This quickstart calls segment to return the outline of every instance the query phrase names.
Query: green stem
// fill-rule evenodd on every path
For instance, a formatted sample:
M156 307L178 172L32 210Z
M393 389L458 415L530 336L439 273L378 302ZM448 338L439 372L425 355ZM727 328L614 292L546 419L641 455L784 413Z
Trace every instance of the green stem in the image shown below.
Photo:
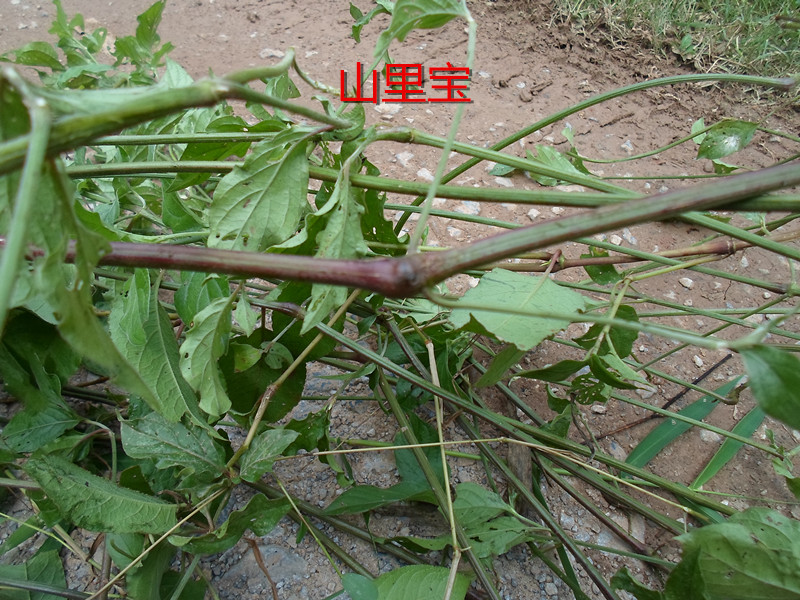
M393 391L386 380L384 375L380 374L380 388L388 402L394 415L401 427L402 432L409 444L414 445L411 449L433 492L441 511L446 511L447 501L447 495L422 448L415 446L419 443L414 434L411 424L402 408L399 404ZM462 548L475 572L483 588L493 600L500 600L500 597L482 563L471 550L469 540L460 525L456 521L454 524L458 545Z
M30 112L31 130L27 137L29 142L25 154L25 160L14 202L14 211L7 229L9 233L0 261L0 338L3 333L20 266L23 259L25 246L29 239L29 226L37 199L37 190L44 174L44 163L50 129L50 111L48 105L40 98L34 96L28 91L28 87L15 72L9 69L4 69L3 76L9 83L13 83L21 95Z
M565 109L557 112L507 137L489 148L493 151L498 151L535 132L559 121L573 114L580 112L598 104L632 93L652 88L688 83L696 83L709 81L730 82L746 85L753 85L778 88L788 91L798 84L798 78L785 78L781 79L729 74L688 74L655 79L641 82L596 95ZM479 163L482 159L474 158L465 162L448 173L442 180L445 184ZM407 218L401 218L395 226L398 233L405 224ZM418 205L423 199L419 197L413 202Z

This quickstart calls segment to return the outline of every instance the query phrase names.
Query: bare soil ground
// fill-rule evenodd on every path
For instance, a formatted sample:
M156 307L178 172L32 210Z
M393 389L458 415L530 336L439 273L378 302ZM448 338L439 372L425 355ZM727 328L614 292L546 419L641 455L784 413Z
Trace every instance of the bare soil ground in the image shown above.
M526 125L599 92L646 79L685 72L672 58L657 57L645 48L607 45L572 33L568 27L550 22L548 3L503 0L467 3L480 28L470 99L457 139L487 147ZM345 1L249 0L169 0L159 33L177 46L170 56L196 77L225 73L274 60L291 45L296 48L301 66L315 79L337 86L341 69L353 74L357 60L369 64L381 19L363 31L361 45L350 37L351 18ZM708 124L725 117L758 119L771 111L748 91L726 86L683 86L630 95L575 115L568 120L582 154L603 159L645 152L687 134L693 121L703 116ZM272 534L258 541L281 599L322 599L341 587L337 575L309 536L297 543L297 526L285 520ZM691 273L692 283L680 282L683 271L641 284L641 291L694 307L755 306L770 293ZM713 481L713 489L742 496L730 501L740 509L764 496L781 501L793 500L766 457L746 450ZM681 147L651 158L613 165L595 165L595 171L619 177L642 177L624 183L634 189L650 193L680 184L664 177L682 173L703 174L708 168L694 159L692 148ZM251 599L269 597L269 584L244 541L225 554L203 563L223 598ZM394 61L428 66L463 65L467 37L463 23L454 22L439 30L414 32L391 52ZM522 548L497 560L496 571L504 598L572 597L564 586ZM0 52L45 38L55 7L24 0L0 0ZM689 484L720 444L720 439L694 432L652 462L654 472ZM388 176L425 182L435 170L439 151L386 143L370 148L368 158ZM369 121L406 126L445 136L455 104L366 105ZM113 37L133 33L136 18L150 3L97 0L63 0L67 14L82 13L90 29L103 24ZM691 245L707 234L684 223L672 222L607 233L612 242L652 251ZM396 429L374 403L339 402L333 413L337 435L390 441ZM277 473L297 496L324 507L338 494L336 479L316 461L286 461ZM568 213L571 209L446 201L440 207L522 225ZM621 543L557 489L547 489L556 516L580 540L609 545ZM789 265L759 251L750 249L715 265L721 268L778 282L790 280ZM415 506L406 513L377 514L370 524L376 535L420 534L420 518L436 533L441 527L434 514L423 516ZM605 407L585 408L586 426L598 437L642 416L644 411L613 401ZM464 244L491 233L491 227L433 218L427 244L445 246ZM681 350L659 367L670 374L692 381L724 356L720 354ZM352 458L360 482L389 486L397 477L390 457L377 453ZM781 139L761 134L737 160L756 166L768 164L792 151ZM537 185L520 174L500 180L481 165L456 180L461 185L534 189ZM374 553L372 546L338 537L338 541L375 574L392 567L394 559ZM623 457L653 426L643 424L602 439L604 450ZM638 538L653 543L654 527L616 509L599 495L591 498ZM566 149L562 122L530 136L507 151L521 155L538 142ZM656 584L659 576L638 562L596 552L593 557L609 575L627 563L639 577ZM745 393L741 406L718 406L711 422L729 429L751 404ZM542 386L519 381L512 387L544 415L549 415ZM781 109L763 121L771 129L798 132L798 113ZM642 361L675 345L669 341L641 337L635 346ZM531 368L555 362L563 351L545 344L524 359ZM656 380L647 401L660 406L681 389L666 380ZM705 384L713 388L742 371L734 359L713 373ZM480 470L466 461L453 461L454 482L481 478ZM796 446L798 434L770 422L782 444ZM309 394L327 394L337 386L322 379L309 382ZM680 323L686 329L703 332L711 325L701 317ZM452 292L463 292L471 282L464 277L447 282ZM87 566L72 562L74 583L88 577ZM661 547L664 558L677 560L678 546L671 542ZM303 401L294 414L321 409L323 402ZM583 251L576 243L560 248L569 258ZM557 277L574 280L585 279L584 271L560 273ZM786 503L781 508L800 518L800 509ZM676 406L698 399L696 394L688 394ZM89 548L92 535L80 539ZM598 593L587 581L586 593Z

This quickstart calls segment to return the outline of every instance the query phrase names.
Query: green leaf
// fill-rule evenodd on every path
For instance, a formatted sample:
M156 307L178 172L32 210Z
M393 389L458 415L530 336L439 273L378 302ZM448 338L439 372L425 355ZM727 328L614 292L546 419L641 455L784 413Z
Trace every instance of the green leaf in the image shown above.
M697 477L690 487L695 490L702 486L722 469L735 456L738 451L744 444L736 440L726 437L721 446L703 470ZM749 437L753 434L763 421L765 417L765 413L758 407L753 407L733 428L730 432L743 437Z
M27 44L20 48L3 55L2 59L21 65L37 67L45 67L55 71L64 71L64 66L58 61L58 56L52 45L46 42L37 41ZM13 60L10 58L13 54Z
M627 567L621 567L614 575L611 579L611 585L614 590L623 590L633 595L638 600L664 600L664 595L660 592L648 588L636 580L630 572Z
M109 327L113 341L122 354L137 370L149 385L152 394L150 406L168 421L175 422L188 412L197 424L206 424L197 408L198 404L196 395L181 373L179 363L179 349L175 334L166 312L161 306L158 298L159 290L158 282L151 283L149 271L145 269L136 269L133 276L121 287L121 293L115 295L109 320Z
M583 173L570 162L568 158L550 146L542 145L535 145L536 155L534 157L530 151L526 152L529 160L535 164L558 170L568 175L583 175ZM529 171L530 176L541 185L548 186L560 185L561 181L552 177L543 175L539 175L534 171Z
M182 479L192 476L192 481L212 481L220 477L225 470L225 452L209 434L205 429L189 428L180 423L169 422L156 413L151 413L141 418L128 421L122 421L121 428L122 441L126 454L132 458L153 460L157 468L162 469L179 466Z
M713 125L706 133L698 149L697 158L718 159L732 154L744 148L751 140L758 126L758 123L729 119Z
M208 246L213 247L241 250L263 251L271 246L285 241L297 231L301 218L307 210L308 167L305 141L301 140L294 143L285 151L275 148L276 138L259 143L241 166L237 166L218 183L208 215L210 231Z
M389 46L394 39L402 42L411 30L418 29L435 29L441 27L454 18L461 16L465 18L469 16L465 6L460 0L396 0L394 7L392 20L389 27L382 31L379 37L374 51L375 63L370 70L387 56Z
M585 308L585 300L583 296L559 285L545 276L529 276L497 268L484 275L477 286L468 291L457 303L470 306L486 307L494 310L483 310L479 308L455 308L449 317L455 328L464 328L481 333L487 333L502 341L513 344L520 350L530 350L548 337L568 326L570 321L546 317L518 315L519 311L535 313L542 312L577 313ZM503 309L513 310L515 314L503 313Z
M271 472L274 461L281 456L284 450L299 436L298 432L285 429L271 429L257 436L253 441L247 451L242 457L241 462L240 477L246 481L253 482L258 481L264 473Z
M78 424L79 420L74 412L60 400L50 404L43 409L31 409L27 408L19 412L7 423L2 432L2 439L16 452L32 452L61 436L64 432Z
M188 553L197 554L214 554L223 552L234 546L249 528L257 536L266 536L291 509L291 504L286 498L268 499L262 494L257 494L242 508L232 512L229 518L213 532L199 536L191 537L174 535L169 538L170 543L181 548Z
M381 488L370 485L356 485L346 490L331 502L325 512L330 515L365 513L371 510L399 502L417 499L422 495L428 496L430 490L426 483L423 487L417 482L402 482L388 488Z
M345 591L352 600L378 600L378 589L373 580L357 573L346 573L341 576L342 585Z
M684 546L682 562L671 573L665 588L665 597L669 600L797 600L800 596L800 523L771 509L751 508L733 516L726 522L705 526L677 538Z
M239 295L234 314L235 319L237 323L244 331L247 336L253 333L258 321L258 314L251 307L247 295L243 290Z
M231 406L217 362L225 353L231 328L231 309L236 295L232 294L229 298L219 298L213 301L196 315L192 328L187 332L185 340L180 349L180 364L181 372L186 380L200 395L200 408L208 414L216 417L225 413Z
M226 298L231 294L227 278L198 272L184 272L181 275L182 286L175 292L174 299L175 307L182 321L187 325L191 325L197 313L208 306L212 301L221 298Z
M762 410L768 415L780 420L794 429L800 429L800 395L796 394L800 386L800 362L794 354L764 345L742 350L741 354L749 377L749 384L753 394Z
M610 285L619 282L622 278L612 263L603 265L586 265L583 267L593 282L599 285ZM581 258L588 258L609 257L609 252L598 248L591 247L589 254L581 254Z
M588 364L587 361L571 360L567 359L550 366L539 369L522 371L516 374L517 377L522 377L555 383L562 382L567 378L580 370Z
M491 386L503 379L509 369L519 362L526 352L509 343L493 359L489 367L486 371L476 383L478 388Z
M378 590L378 599L383 600L441 600L444 596L450 573L448 568L423 565L412 565L396 569L377 578L374 582ZM470 584L470 578L460 573L456 575L450 598L452 600L464 600Z
M667 418L654 429L631 451L625 462L634 466L643 467L653 458L667 446L693 426L689 423L671 418ZM710 414L718 404L711 395L707 395L677 412L681 415L697 420L701 420ZM734 389L740 378L736 378L716 389L716 394L725 395Z
M63 459L55 456L46 456L38 459L30 458L24 466L25 471L36 481L66 519L78 526L93 531L128 533L134 532L160 534L171 528L176 522L176 506L131 490L122 488Z
M634 344L639 335L638 331L626 327L612 326L609 331L608 336L600 345L599 354L606 354L613 353L607 342L609 337L617 357L624 358L630 355ZM595 324L582 336L574 341L587 350L594 347L599 336L605 327L600 324ZM634 308L626 305L622 305L617 308L615 318L634 322L638 322L638 316Z
M28 592L24 587L24 583L41 584L51 587L55 590L66 591L66 581L63 567L57 550L47 550L38 552L22 565L0 565L0 578L20 583L24 589L3 588L3 600L60 600L61 595L49 594L41 592Z
M362 232L361 219L364 212L363 203L363 190L351 188L348 174L342 170L338 177L331 198L315 213L316 217L327 215L327 222L324 229L318 236L319 248L315 255L324 258L335 258L339 259L354 258L365 255L367 251ZM313 284L311 298L301 330L301 334L307 333L318 323L324 320L332 310L341 306L347 298L347 288L324 284Z

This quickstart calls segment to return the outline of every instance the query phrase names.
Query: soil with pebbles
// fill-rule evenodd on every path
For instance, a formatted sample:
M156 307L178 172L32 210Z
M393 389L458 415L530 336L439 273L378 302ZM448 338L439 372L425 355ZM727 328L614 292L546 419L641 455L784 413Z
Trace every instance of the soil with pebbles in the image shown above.
M610 46L552 22L545 3L502 0L468 3L479 28L473 80L458 140L486 147L537 120L602 91L651 78L687 72L670 58L658 57L643 47ZM383 16L363 31L361 45L350 37L351 18L345 1L249 0L170 0L164 11L160 36L176 45L170 56L196 77L229 72L277 60L289 46L296 47L300 64L312 78L338 86L340 69L353 72L358 61L369 64L379 28L389 22ZM571 126L576 144L584 155L597 158L626 157L656 148L688 133L692 122L701 117L711 124L723 117L749 118L769 112L753 104L751 96L731 87L685 85L651 90L595 106L531 135L507 149L519 156L539 143L567 149L562 130ZM310 536L297 540L298 526L286 518L268 535L255 541L281 600L321 600L341 588L336 572ZM639 283L638 290L679 304L701 308L751 306L769 299L770 292L682 271ZM730 503L741 509L763 496L782 501L792 500L766 456L747 448L713 480L713 489L738 495ZM223 554L201 562L222 598L242 600L270 597L272 586L244 540ZM591 166L608 176L639 177L623 184L639 191L652 194L684 183L658 178L680 173L704 174L709 168L694 159L693 148L682 146L643 160ZM569 589L520 546L494 561L502 598L569 598ZM452 22L442 29L410 33L405 43L391 48L394 61L435 67L463 65L467 36L463 22ZM613 400L603 406L584 407L582 418L606 452L622 459L653 426L653 422L602 436L645 415L643 410ZM0 52L45 38L55 7L26 0L0 0ZM650 463L656 473L690 484L722 441L707 432L690 432ZM301 458L277 464L276 473L295 496L324 508L341 491L332 472L314 459ZM332 411L333 436L391 441L397 426L374 402L339 401ZM438 162L438 150L386 142L371 146L367 156L386 176L421 181L430 180ZM456 105L447 103L366 105L369 121L446 135ZM651 251L687 246L707 235L686 223L671 222L610 231L603 237L615 244ZM725 356L720 353L682 348L658 366L666 373L639 395L659 406L682 390L667 379L669 375L693 381ZM83 13L87 28L106 26L111 38L131 34L146 3L99 0L63 0L67 14ZM544 491L562 526L578 540L625 549L624 544L565 493L545 484ZM570 208L437 200L438 207L522 226L573 212ZM376 512L369 524L375 535L436 535L444 531L435 514L414 505ZM636 538L647 542L668 560L678 560L679 548L639 517L617 508L591 489L584 492ZM790 280L787 262L752 248L715 264L720 269L778 282ZM458 246L500 230L490 226L433 217L427 245ZM357 482L388 487L398 476L389 453L354 454L352 463ZM376 553L370 544L351 539L322 525L323 529L375 575L399 566L395 558ZM781 138L760 134L736 160L755 166L766 165L795 151ZM537 185L521 174L499 179L483 164L460 176L455 183L475 187L533 189ZM644 581L657 584L660 576L636 560L590 551L597 566L609 575L625 564ZM545 417L550 417L542 384L518 380L511 387ZM729 429L753 403L745 392L739 406L719 406L708 421ZM555 362L566 355L561 347L545 343L524 358L523 365L531 368ZM640 361L675 348L676 343L644 335L636 343L635 354ZM307 395L325 398L338 388L321 367L312 369ZM454 481L486 481L482 469L468 460L455 458L451 465ZM92 590L86 563L66 557L71 586ZM797 132L797 114L780 110L763 121L771 129ZM735 359L712 372L705 384L715 387L742 371ZM713 326L706 318L683 315L676 324L700 333ZM781 444L796 445L799 435L780 424L769 423ZM326 401L307 400L294 409L294 418L322 408ZM447 282L452 292L461 293L476 282L462 275ZM570 242L559 248L568 258L578 256L585 247ZM75 531L76 542L89 550L96 535ZM1 557L3 562L23 560L29 546ZM582 269L556 274L567 281L585 279ZM24 518L28 509L23 500L5 510ZM582 574L585 592L596 598L599 590ZM234 506L248 500L244 488L235 490ZM786 503L780 508L800 518L799 509ZM456 440L465 437L452 425L448 434ZM698 397L690 393L675 406L680 407ZM363 381L352 393L369 393ZM503 411L501 399L487 398ZM391 197L392 202L408 202L408 197ZM755 435L765 440L765 425ZM576 324L566 335L582 332ZM797 322L783 325L796 331ZM365 12L370 3L357 2Z

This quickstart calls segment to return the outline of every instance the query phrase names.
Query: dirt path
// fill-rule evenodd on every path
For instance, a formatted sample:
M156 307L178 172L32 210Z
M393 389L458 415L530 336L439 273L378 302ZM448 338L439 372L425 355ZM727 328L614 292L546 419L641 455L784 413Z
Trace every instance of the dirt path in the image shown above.
M480 31L470 98L458 140L486 147L539 119L597 93L645 79L684 72L677 65L635 48L610 49L558 26L548 27L548 15L532 1L469 2ZM169 56L198 78L212 71L219 74L274 61L290 46L296 47L301 66L314 78L338 87L340 69L353 73L357 62L369 63L382 18L363 31L361 45L350 37L351 18L345 1L304 2L295 0L169 0L159 33L177 47ZM516 143L509 151L520 155L540 143L566 149L563 127L570 125L581 153L598 158L627 156L656 148L688 133L692 122L703 116L708 124L725 117L753 116L753 108L738 91L685 85L642 93L587 110ZM322 599L341 587L337 576L309 536L297 543L297 527L286 521L259 543L281 599ZM464 64L466 35L463 23L452 22L442 30L415 32L391 52L394 61L433 67ZM250 599L269 597L269 584L244 542L221 556L204 561L223 598ZM706 172L688 147L633 162L592 167L606 175L642 177L624 184L639 191L654 192L676 185L664 175ZM522 548L496 561L503 598L567 598L566 588ZM722 288L709 278L693 275L691 285L678 281L684 274L674 274L641 289L681 303L708 306L751 304L761 292L746 287ZM21 0L0 0L0 53L35 39L44 39L55 7ZM757 497L765 489L770 497L787 499L781 482L772 472L767 459L747 452L715 480L716 488ZM411 127L445 136L455 104L367 105L369 122ZM435 170L438 151L385 143L371 147L368 157L387 176L425 182ZM100 0L63 0L67 14L83 13L88 29L104 24L112 36L128 35L135 29L135 18L149 3ZM608 233L608 240L648 251L685 246L705 236L686 224L671 223ZM352 402L338 404L333 417L337 435L391 440L395 427L376 407ZM719 440L698 434L654 461L655 471L680 481L691 481L706 458L718 447ZM278 471L299 497L323 507L338 493L331 472L310 460ZM570 209L445 201L439 207L523 225L568 213ZM609 545L619 544L607 529L594 522L566 496L550 489L561 524L580 540ZM434 218L427 244L445 246L462 244L490 234L490 227ZM757 269L762 276L779 281L790 276L787 267L758 252L750 251L724 262L722 267L745 274ZM388 486L396 473L391 458L378 454L353 459L359 482ZM612 401L603 411L586 410L587 424L598 436L641 415L639 411ZM520 174L509 178L493 177L483 164L457 179L456 184L502 188L533 189L537 185ZM681 352L663 368L692 381L723 355ZM376 535L403 535L420 530L419 514L377 514L370 525ZM763 166L791 151L780 139L762 135L739 160ZM395 565L389 556L375 555L370 545L336 538L375 574ZM623 455L649 430L647 426L628 430L602 442L606 451ZM592 498L615 519L644 540L648 533L646 524L617 511L601 497ZM639 577L653 578L640 562L599 555L595 559L609 573L628 563ZM514 387L538 408L543 406L541 385L518 383ZM663 340L639 339L637 353L656 355L671 345ZM647 400L661 404L679 390L664 380ZM474 464L453 462L456 481L480 477ZM797 131L797 118L773 116L765 124L775 129ZM526 359L528 364L542 365L556 361L550 350L542 347ZM729 427L738 416L734 407L722 407L717 424ZM325 395L329 381L311 380L308 392ZM731 361L712 377L728 379L738 369ZM451 291L463 292L470 283L464 276L449 282ZM320 409L321 403L303 401L294 416ZM700 318L683 326L704 332L709 326ZM583 251L574 243L561 248L570 257ZM674 543L662 552L670 560L678 557ZM559 275L569 279L585 278L584 272ZM775 431L790 440L790 433L780 425ZM75 564L74 580L86 574ZM366 13L368 2L357 2Z

